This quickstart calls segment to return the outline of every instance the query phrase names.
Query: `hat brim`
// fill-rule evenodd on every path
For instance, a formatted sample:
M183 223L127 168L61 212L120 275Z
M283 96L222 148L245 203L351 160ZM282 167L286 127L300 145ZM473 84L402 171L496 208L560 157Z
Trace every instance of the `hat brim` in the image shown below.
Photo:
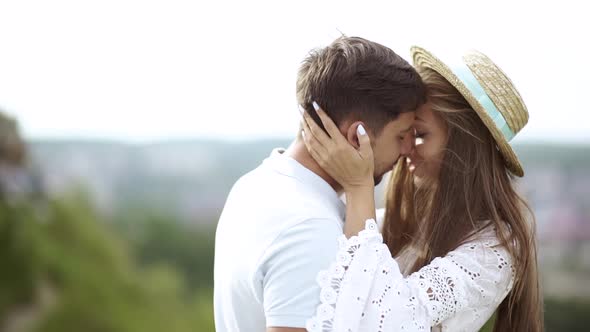
M524 170L515 152L500 130L496 126L493 121L479 101L445 63L428 51L418 46L414 46L410 48L414 66L417 68L428 68L435 71L441 75L453 86L457 89L479 116L484 124L488 129L495 140L498 148L504 159L507 169L513 174L519 177L524 176Z

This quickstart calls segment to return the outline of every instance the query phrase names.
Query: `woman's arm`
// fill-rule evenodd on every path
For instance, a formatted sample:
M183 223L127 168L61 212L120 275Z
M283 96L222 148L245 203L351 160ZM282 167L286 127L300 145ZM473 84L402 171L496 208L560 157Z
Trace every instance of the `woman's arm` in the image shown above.
M307 322L308 331L334 332L339 331L429 331L432 326L443 324L445 331L478 331L493 313L512 288L514 278L511 256L505 248L500 246L494 232L482 234L442 257L436 258L429 264L407 277L403 276L396 261L391 255L380 234L374 221L367 221L365 229L356 236L342 241L335 262L328 270L319 273L318 282L322 289L317 314Z
M362 125L357 126L357 135L359 143L359 150L352 146L346 139L335 124L319 106L313 102L316 111L328 133L324 132L306 112L302 112L303 119L302 124L303 130L302 135L307 148L311 155L326 172L343 187L346 199L346 220L344 230L346 237L354 236L363 229L365 221L369 219L375 219L374 176L374 159L369 137Z
M371 219L375 219L375 209L374 186L369 187L360 187L349 190L345 190L346 204L346 219L344 227L344 232L347 237L350 237L358 234L364 227L364 221Z

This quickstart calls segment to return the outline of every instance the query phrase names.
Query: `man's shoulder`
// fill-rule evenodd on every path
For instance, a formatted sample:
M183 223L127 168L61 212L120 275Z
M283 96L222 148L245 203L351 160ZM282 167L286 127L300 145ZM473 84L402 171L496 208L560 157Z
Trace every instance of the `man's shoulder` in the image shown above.
M333 215L325 214L326 215L314 216L304 215L298 216L297 221L293 223L288 227L287 226L286 231L297 232L309 232L311 233L320 232L323 234L329 233L338 234L342 234L343 228L343 222Z
M272 167L268 167L264 162L257 167L239 177L232 187L232 191L237 191L241 190L250 191L255 191L260 192L265 189L275 188L289 182L295 180L277 172Z
M272 204L289 214L294 210L298 210L302 212L311 210L315 213L327 209L322 198L318 197L318 193L311 185L291 176L286 175L276 171L270 167L266 167L264 164L245 174L236 181L231 190L230 196L256 204L258 203L268 206Z
M320 264L322 267L335 257L338 247L338 239L343 233L342 227L337 220L329 219L306 218L283 229L265 248L259 262L258 267L264 276L274 267L286 267L297 265L303 267L310 268L318 273L319 269L316 265ZM307 273L301 270L297 273L293 273L291 277L296 277L301 273Z
M269 248L277 248L298 247L301 249L309 250L318 247L324 248L331 247L330 243L336 243L339 236L343 235L343 229L342 222L335 217L302 217L287 225L277 235Z

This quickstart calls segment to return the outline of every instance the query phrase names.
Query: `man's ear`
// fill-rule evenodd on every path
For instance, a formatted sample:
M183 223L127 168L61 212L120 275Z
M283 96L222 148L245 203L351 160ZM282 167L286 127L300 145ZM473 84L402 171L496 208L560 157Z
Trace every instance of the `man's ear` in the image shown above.
M346 128L346 132L343 133L349 143L357 149L360 147L357 131L358 126L362 124L366 129L368 127L361 121L356 121L351 124Z

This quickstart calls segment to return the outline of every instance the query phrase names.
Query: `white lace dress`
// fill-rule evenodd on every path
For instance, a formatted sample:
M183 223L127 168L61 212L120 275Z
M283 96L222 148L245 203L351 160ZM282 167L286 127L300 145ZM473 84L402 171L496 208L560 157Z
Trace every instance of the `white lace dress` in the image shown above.
M494 231L490 229L471 241L450 252L444 257L436 258L428 265L408 276L403 276L397 263L384 243L375 221L371 219L366 222L365 230L347 240L345 236L340 237L340 248L335 261L329 270L321 271L317 278L321 287L320 304L314 317L308 319L307 328L310 332L329 331L346 332L369 331L373 332L418 331L478 331L490 317L511 289L513 282L513 270L509 253L504 248L499 246Z

